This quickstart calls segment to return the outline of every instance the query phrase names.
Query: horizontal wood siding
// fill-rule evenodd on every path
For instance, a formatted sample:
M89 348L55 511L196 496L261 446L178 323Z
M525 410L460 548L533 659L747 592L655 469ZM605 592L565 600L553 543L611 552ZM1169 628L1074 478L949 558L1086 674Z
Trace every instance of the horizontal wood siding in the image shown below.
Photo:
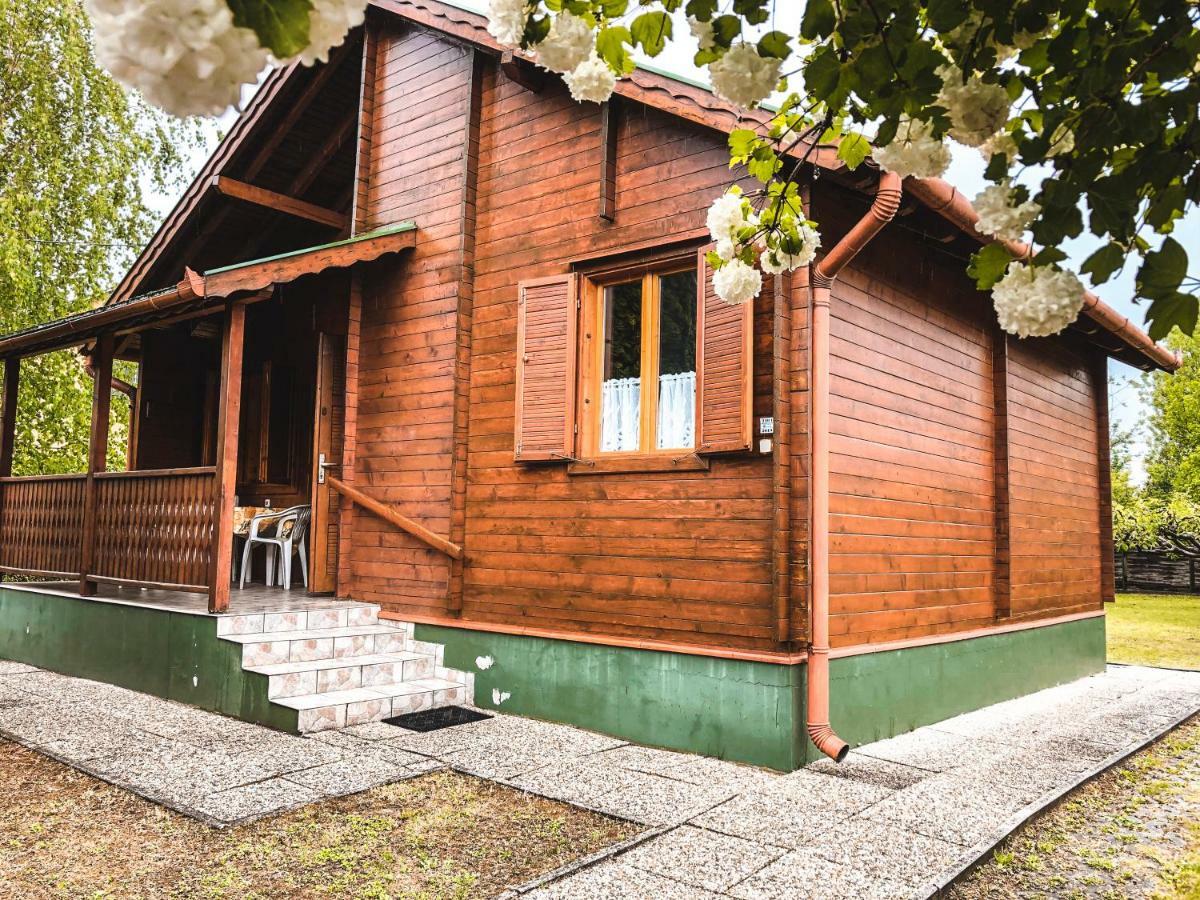
M1100 485L1094 381L1090 374L1092 352L1055 340L1011 340L1009 344L1009 407L1012 617L1025 618L1097 609L1101 607Z
M943 265L912 265L921 251L911 239L894 231L883 233L834 285L832 306L830 427L831 639L834 646L881 642L978 627L993 621L994 493L993 479L991 350L982 301Z
M513 462L518 282L568 272L570 259L645 242L663 242L703 227L706 208L728 181L727 152L722 139L640 106L623 104L617 139L615 224L607 224L597 214L601 153L600 107L572 102L554 78L539 95L529 92L491 68L484 79L480 151L476 284L470 417L464 617L471 620L724 647L772 649L770 538L770 462L764 458L714 459L708 471L568 476L565 465L524 466ZM770 415L771 331L769 296L755 306L755 415Z
M471 73L470 57L466 48L422 30L380 34L377 42L364 228L408 220L418 223L416 250L372 267L366 276L360 343L354 486L440 535L449 534L453 435L455 331L462 252L460 234L465 120ZM385 609L444 614L448 574L447 558L377 517L359 510L354 517L349 557L351 595L383 605Z

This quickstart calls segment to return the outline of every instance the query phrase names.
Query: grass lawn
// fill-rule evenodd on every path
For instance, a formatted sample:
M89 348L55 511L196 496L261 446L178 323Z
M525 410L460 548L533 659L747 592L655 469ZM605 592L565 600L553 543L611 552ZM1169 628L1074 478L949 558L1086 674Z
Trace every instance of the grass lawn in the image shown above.
M1109 662L1115 662L1200 670L1200 597L1183 595L1118 594L1115 602L1107 607L1107 641Z
M218 830L158 806L13 743L0 742L0 898L318 898L406 898L432 900L489 897L634 834L636 826L452 772L436 773L323 802L245 825Z
M1195 719L1084 787L1052 811L1012 836L980 868L949 892L952 900L1025 900L1029 898L1065 898L1083 900L1123 900L1127 898L1152 898L1156 900L1200 900L1200 719Z

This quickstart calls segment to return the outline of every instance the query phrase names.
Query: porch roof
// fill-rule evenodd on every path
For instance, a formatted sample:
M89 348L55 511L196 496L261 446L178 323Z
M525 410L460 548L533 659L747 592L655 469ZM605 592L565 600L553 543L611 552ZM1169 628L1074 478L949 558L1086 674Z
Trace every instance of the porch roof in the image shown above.
M402 222L336 241L221 267L200 273L185 268L184 278L173 287L140 295L26 329L0 338L0 359L34 355L72 347L103 332L123 333L137 330L170 315L211 307L215 311L230 297L262 290L333 268L343 268L415 246L416 226L411 222Z

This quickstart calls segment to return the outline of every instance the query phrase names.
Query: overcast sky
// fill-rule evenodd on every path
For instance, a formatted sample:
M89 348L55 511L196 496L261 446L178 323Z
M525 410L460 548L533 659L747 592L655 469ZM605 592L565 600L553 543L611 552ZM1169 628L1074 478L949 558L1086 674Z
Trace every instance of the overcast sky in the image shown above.
M1141 372L1114 360L1110 362L1110 411L1112 419L1119 428L1135 430L1133 470L1135 480L1140 482L1144 476L1143 460L1146 436L1142 423L1146 412L1139 395ZM691 64L696 48L686 23L680 13L675 28L676 39L652 62L655 67L705 82L705 73ZM1135 258L1126 269L1098 289L1097 293L1109 304L1140 325L1144 319L1144 306L1132 303L1134 279L1137 267ZM944 177L970 197L984 187L982 159L975 150L954 145L953 163ZM1200 249L1200 215L1194 210L1176 226L1175 238L1186 247ZM798 4L776 4L789 8L777 11L775 20L761 27L765 30L776 28L793 34L797 32L803 5ZM1065 265L1078 270L1083 261L1098 245L1094 238L1086 235L1069 242L1063 247L1069 258ZM176 197L154 196L151 204L165 214L174 204ZM456 5L477 11L484 10L484 3L473 0L455 0ZM193 155L192 164L197 172L211 148ZM220 120L221 132L227 131L235 116L231 112ZM243 101L253 94L253 90L246 90Z

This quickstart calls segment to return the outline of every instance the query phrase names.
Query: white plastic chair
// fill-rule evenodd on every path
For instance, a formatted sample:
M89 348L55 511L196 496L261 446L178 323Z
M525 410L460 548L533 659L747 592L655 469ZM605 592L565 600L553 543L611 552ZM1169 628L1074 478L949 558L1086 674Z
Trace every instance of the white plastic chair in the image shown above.
M278 552L278 574L280 583L285 590L290 590L292 577L292 563L294 555L299 555L304 588L308 588L306 541L311 515L311 506L303 505L290 508L280 514L274 532L274 536L260 537L259 541L268 545L268 568ZM268 572L268 585L270 585L270 572Z
M283 513L274 510L256 515L250 521L243 547L239 581L239 588L243 588L251 571L251 556L255 545L264 545L266 549L265 582L266 586L272 586L276 568L276 553L279 545L276 537L279 533L278 523Z

